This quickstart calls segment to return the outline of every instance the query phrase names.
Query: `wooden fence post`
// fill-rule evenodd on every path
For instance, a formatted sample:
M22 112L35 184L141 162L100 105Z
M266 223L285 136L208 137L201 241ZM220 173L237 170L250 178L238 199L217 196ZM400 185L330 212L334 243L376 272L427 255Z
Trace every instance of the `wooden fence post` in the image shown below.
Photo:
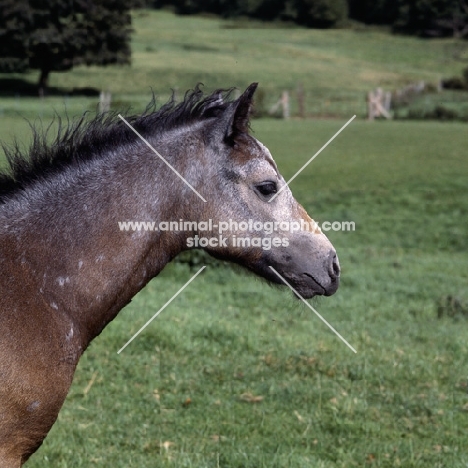
M99 108L99 112L102 113L108 112L110 110L111 100L111 93L108 91L101 91L100 93Z
M390 111L391 101L391 93L387 92L385 93L382 88L378 88L374 91L370 91L367 95L368 119L371 121L378 117L382 116L388 119L391 119Z
M283 118L288 120L290 116L289 93L286 89L286 91L283 91L281 101L283 113Z
M297 87L298 110L299 117L304 119L306 115L305 110L305 98L304 89L302 83L299 83Z
M282 115L284 119L289 119L290 115L289 97L289 93L286 89L282 94L281 98L270 108L269 113L273 114L279 109L280 105L282 110Z

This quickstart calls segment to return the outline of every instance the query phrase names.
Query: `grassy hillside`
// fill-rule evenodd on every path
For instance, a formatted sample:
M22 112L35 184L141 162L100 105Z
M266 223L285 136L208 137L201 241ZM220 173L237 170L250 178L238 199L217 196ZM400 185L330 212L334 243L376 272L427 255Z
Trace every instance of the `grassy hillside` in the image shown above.
M52 107L61 112L66 106L71 116L87 108L95 109L97 98L74 96L71 90L78 88L110 89L116 106L135 106L140 109L148 102L151 88L165 101L172 87L180 94L202 81L209 90L220 87L238 86L242 88L254 81L260 81L265 106L269 107L278 99L285 88L293 92L301 82L306 94L306 109L309 114L316 115L346 116L352 114L365 115L365 93L379 85L387 89L396 89L410 83L422 80L436 84L440 78L460 74L468 56L468 44L452 40L423 40L411 37L395 36L374 29L329 31L286 28L260 23L237 23L218 19L198 17L178 17L166 11L136 11L134 15L133 58L132 67L78 67L71 72L51 74L51 94L44 103L28 99L16 84L11 85L11 76L5 76L0 93L11 97L1 102L0 115L11 115L19 111L35 117L38 113L49 117ZM36 72L26 75L25 89L38 78ZM297 103L293 100L293 113Z
M212 264L119 356L116 351L196 272L181 264L171 264L132 301L83 355L67 402L43 446L26 465L30 467L279 467L467 467L468 459L466 444L468 400L468 263L465 258L468 247L468 162L466 154L467 125L430 122L365 122L358 118L290 185L295 195L317 221L354 220L356 232L328 232L342 264L342 286L335 296L313 300L314 306L359 352L355 355L287 290L272 288L243 272ZM72 88L109 88L118 104L143 108L151 87L166 100L170 86L182 92L202 80L209 89L260 81L267 104L275 101L283 88L294 89L300 80L307 91L309 112L344 116L337 120L255 120L254 134L269 147L287 179L325 143L353 113L364 114L364 92L375 86L397 87L419 79L432 80L461 72L460 44L453 41L429 41L391 36L379 31L320 31L258 27L241 30L238 24L205 18L178 18L167 12L139 12L135 13L134 63L128 68L79 68L67 74L53 74L51 84L56 90L42 101L4 86L0 100L0 139L27 141L30 133L24 118L49 120L55 110L72 116L96 107L96 98L71 95Z

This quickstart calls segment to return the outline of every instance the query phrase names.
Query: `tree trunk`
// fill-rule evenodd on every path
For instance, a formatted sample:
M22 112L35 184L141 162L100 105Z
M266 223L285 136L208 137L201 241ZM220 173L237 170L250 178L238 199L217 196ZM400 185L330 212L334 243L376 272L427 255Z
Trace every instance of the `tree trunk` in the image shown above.
M38 84L38 88L39 96L43 98L46 93L46 92L48 84L48 80L50 72L50 70L46 69L42 69L40 75Z

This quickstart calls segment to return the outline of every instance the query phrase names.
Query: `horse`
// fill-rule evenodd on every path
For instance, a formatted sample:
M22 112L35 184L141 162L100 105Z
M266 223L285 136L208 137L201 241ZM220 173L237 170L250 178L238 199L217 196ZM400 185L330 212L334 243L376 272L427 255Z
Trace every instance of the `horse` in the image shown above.
M322 231L305 229L275 232L279 241L268 249L261 243L237 245L233 239L245 236L245 231L233 221L312 223L312 219L294 198L267 148L250 133L250 122L257 83L253 83L235 100L231 90L219 90L207 95L198 85L177 104L173 98L157 110L154 98L143 114L124 117L114 113L98 114L91 119L86 116L59 125L57 136L51 144L46 132L34 130L30 150L24 151L18 143L4 147L9 165L0 176L0 468L18 468L39 448L55 421L69 390L78 361L89 344L139 291L182 251L194 248L188 241L198 235L218 237L215 225L232 220L224 241L205 243L204 250L214 257L236 263L274 284L281 284L284 278L297 294L305 298L336 293L341 271L335 249ZM118 223L131 220L190 221L188 230L121 230ZM255 230L255 237L265 240L270 232ZM208 230L201 232L200 220L210 220Z

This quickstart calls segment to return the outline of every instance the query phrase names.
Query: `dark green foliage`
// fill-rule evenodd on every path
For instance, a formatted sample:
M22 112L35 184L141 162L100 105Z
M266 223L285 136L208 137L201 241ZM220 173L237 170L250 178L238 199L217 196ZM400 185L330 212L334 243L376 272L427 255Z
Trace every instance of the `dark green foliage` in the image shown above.
M217 14L225 16L230 16L238 10L237 1L229 2L221 0L176 0L170 1L162 2L167 5L175 6L176 10L179 14L191 14L205 12Z
M285 8L285 0L240 0L243 4L244 2L246 6L245 10L247 14L260 19L267 20L273 20L279 17L284 14Z
M394 31L428 37L466 37L468 33L468 3L464 0L378 0L374 1L368 0L348 0L350 18L370 24L384 24L393 26Z
M350 18L370 24L385 24L393 26L394 32L399 32L429 37L466 37L468 33L468 3L464 0L378 0L374 1L368 0L348 0Z
M468 89L468 84L463 78L459 77L450 77L452 78L443 79L442 82L442 87L445 89L459 90L463 90Z
M237 0L233 1L221 0L165 0L158 6L167 5L174 6L179 14L189 14L207 12L221 15L225 17L246 16L264 20L287 19L310 27L321 28L333 27L347 19L347 0Z
M443 105L437 105L434 109L430 110L418 109L410 109L407 115L408 119L420 120L424 119L433 120L449 121L458 120L464 120L464 117L455 110L447 107Z
M369 24L393 24L398 16L398 2L394 0L348 0L349 8L349 18Z
M81 29L85 31L87 40L81 47L79 60L87 65L130 64L130 34L131 19L128 2L121 0L102 0L90 2L85 0L80 0L79 13L79 22L77 23L76 30Z
M327 28L335 26L347 19L348 10L346 0L293 0L292 3L293 18L297 23L316 28Z
M122 0L102 0L91 2L84 0L55 0L51 1L39 0L22 1L10 0L0 0L0 72L22 72L28 68L41 70L39 86L45 89L49 72L70 70L73 66L81 64L92 65L105 65L115 63L130 63L130 48L129 44L131 19L128 4Z
M31 20L27 1L0 0L0 72L8 72L23 71L27 69L28 65L27 51L28 45L28 39L24 32L30 28Z
M457 76L452 77L442 80L442 86L444 89L461 90L468 90L468 67L463 70L461 77Z
M264 20L286 19L312 28L326 28L339 26L349 18L369 24L379 24L392 26L395 32L431 37L439 36L468 37L468 3L464 0L307 0L161 0L154 4L158 7L165 5L174 7L179 14L190 14L207 12L221 15L225 17L242 16L252 17Z
M442 36L443 37L466 37L468 34L468 6L464 0L398 0L398 16L393 26L395 31L430 37Z
M29 28L22 33L29 35L29 42L26 52L29 62L29 68L39 69L43 75L52 71L64 71L72 68L82 44L86 41L86 35L84 31L76 30L74 15L73 3L68 0L48 2L41 0L30 0L29 5L29 13L30 21Z
M198 11L206 11L222 15L226 17L239 16L247 16L265 20L273 20L279 18L284 10L285 0L237 0L233 1L219 0L181 0L193 8L198 8Z

